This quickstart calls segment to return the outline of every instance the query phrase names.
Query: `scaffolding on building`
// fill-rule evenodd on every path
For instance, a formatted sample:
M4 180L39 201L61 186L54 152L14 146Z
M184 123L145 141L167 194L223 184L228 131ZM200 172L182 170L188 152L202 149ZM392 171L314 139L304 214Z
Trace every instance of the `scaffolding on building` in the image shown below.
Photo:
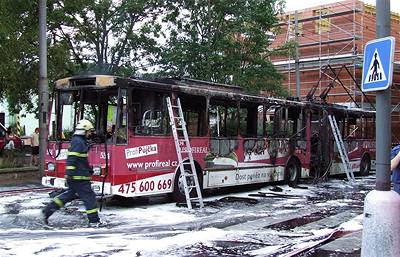
M275 66L287 78L284 82L292 96L296 87L297 78L300 77L300 98L307 100L315 96L322 96L321 100L345 105L352 107L362 106L360 108L374 110L373 105L367 101L375 102L375 93L363 94L356 84L361 85L364 46L367 42L376 38L376 6L366 4L359 0L345 0L329 4L322 4L316 7L288 13L282 16L277 31L275 40L270 47L278 49L287 42L295 42L298 48L299 56L293 59L293 53L283 56L270 58ZM392 121L392 131L394 131L393 142L400 143L400 103L400 44L396 44L393 80L391 87ZM391 33L399 42L400 20L400 14L391 12ZM296 76L296 66L298 66L301 76ZM341 74L336 77L336 73Z
M306 9L296 15L294 13L290 13L283 17L284 21L279 24L285 35L284 43L292 41L296 38L295 31L298 31L299 62L300 72L315 72L317 77L310 81L302 79L300 96L306 96L309 90L315 86L315 82L318 81L317 94L322 93L326 87L330 85L332 77L322 69L327 65L333 68L338 68L344 65L351 71L352 77L357 78L356 73L356 69L362 65L362 56L358 49L363 49L363 14L364 3L357 0L349 0L327 5L321 5L317 7ZM275 67L282 72L287 74L287 83L289 91L293 91L296 82L292 78L295 73L295 61L290 54L283 58L273 60ZM363 97L352 78L340 78L354 98L363 102ZM341 92L332 90L329 96L337 96L343 99L349 95L345 92ZM349 97L345 102L352 102ZM295 29L295 24L299 25Z

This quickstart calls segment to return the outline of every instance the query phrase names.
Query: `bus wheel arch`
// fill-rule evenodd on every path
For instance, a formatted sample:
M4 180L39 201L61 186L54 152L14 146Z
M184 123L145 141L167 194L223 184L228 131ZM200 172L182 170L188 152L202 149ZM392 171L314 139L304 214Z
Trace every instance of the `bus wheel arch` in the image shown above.
M360 167L359 174L362 176L368 176L370 172L371 168L371 158L369 154L370 153L364 153L361 159L360 163Z
M184 191L183 180L183 176L179 167L179 165L174 178L173 191L171 195L173 200L177 202L186 202L186 199ZM194 166L195 164L197 176L200 187L200 190L203 191L203 175L201 167L195 160L194 162ZM196 196L196 190L197 189L193 188L189 190L191 198ZM191 172L191 167L188 165L186 165L185 169L187 172ZM189 161L185 159L184 163L189 163Z
M284 171L284 179L286 184L287 184L291 187L293 187L297 185L299 180L301 176L301 163L299 159L297 157L293 156L291 157L290 157L286 163Z

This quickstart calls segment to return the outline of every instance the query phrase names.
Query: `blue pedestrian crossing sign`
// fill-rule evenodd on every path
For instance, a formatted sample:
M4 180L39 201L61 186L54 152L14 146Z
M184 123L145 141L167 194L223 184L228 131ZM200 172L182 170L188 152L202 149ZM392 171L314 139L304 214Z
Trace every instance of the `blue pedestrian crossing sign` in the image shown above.
M363 92L384 90L388 88L392 83L393 71L393 64L395 41L395 37L386 37L370 41L365 45L364 52L362 82L361 88Z

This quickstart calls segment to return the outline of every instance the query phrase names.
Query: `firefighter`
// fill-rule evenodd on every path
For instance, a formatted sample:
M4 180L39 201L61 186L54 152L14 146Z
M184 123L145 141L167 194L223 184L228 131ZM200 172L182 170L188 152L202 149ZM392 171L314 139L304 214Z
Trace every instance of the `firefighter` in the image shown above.
M88 162L88 149L89 149L87 140L92 134L94 129L91 122L83 119L78 122L73 136L71 142L66 163L66 179L68 186L68 190L61 194L53 198L51 202L42 210L42 213L45 224L48 224L48 218L56 211L72 200L76 198L76 195L82 200L85 206L87 217L89 222L89 226L98 226L100 223L97 206L96 197L92 189L90 180L91 178L92 170Z

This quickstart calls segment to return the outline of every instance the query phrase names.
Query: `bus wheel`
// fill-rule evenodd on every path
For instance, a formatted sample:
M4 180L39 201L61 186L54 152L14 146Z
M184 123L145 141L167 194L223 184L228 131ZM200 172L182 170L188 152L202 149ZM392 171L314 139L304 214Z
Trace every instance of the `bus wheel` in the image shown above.
M172 197L174 201L179 202L186 202L186 198L184 190L184 180L185 178L181 172L180 168L176 174L174 182L174 189L172 193ZM193 177L187 177L186 179L187 181L187 186L194 185L194 181ZM189 188L189 192L191 197L195 197L196 195L196 189L194 188ZM200 185L200 189L202 189L202 178L197 173L198 180ZM191 168L190 167L185 169L186 174L192 174Z
M362 176L368 176L371 168L371 160L368 154L364 154L362 158L360 164L360 169L359 174Z
M299 162L294 158L292 158L287 162L284 173L285 183L292 187L297 185L300 178L301 173L300 166Z

